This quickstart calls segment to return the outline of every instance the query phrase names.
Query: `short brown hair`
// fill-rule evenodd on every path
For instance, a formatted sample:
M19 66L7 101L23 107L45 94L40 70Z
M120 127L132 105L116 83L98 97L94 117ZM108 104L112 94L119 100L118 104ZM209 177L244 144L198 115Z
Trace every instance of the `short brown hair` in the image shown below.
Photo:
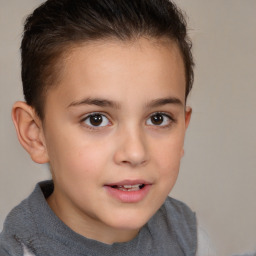
M186 99L192 87L193 81L193 68L194 64L191 49L191 42L187 34L187 26L184 16L174 3L168 0L74 0L48 0L40 6L26 19L21 47L22 63L22 74L23 90L25 99L28 104L34 107L39 117L44 119L44 101L46 93L50 86L54 84L58 75L57 68L58 60L68 49L72 45L83 42L103 39L114 38L124 41L134 39L141 36L146 36L152 38L167 38L177 43L182 55L185 67L186 81Z

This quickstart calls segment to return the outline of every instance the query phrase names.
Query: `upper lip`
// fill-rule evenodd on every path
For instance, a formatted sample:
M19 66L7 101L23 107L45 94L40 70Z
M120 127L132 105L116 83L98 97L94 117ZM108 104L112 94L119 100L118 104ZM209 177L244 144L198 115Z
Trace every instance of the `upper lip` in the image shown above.
M141 184L148 185L152 184L151 182L144 180L139 179L137 180L124 180L116 182L105 184L105 186L117 186L132 185L136 185Z

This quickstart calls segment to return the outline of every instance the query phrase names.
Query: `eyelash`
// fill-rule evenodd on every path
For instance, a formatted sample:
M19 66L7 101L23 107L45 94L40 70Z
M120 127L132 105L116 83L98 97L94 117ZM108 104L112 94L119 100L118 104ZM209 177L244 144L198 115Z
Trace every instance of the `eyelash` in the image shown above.
M91 125L85 123L87 119L88 121L89 119L90 118L94 116L100 116L107 119L110 124L111 124L111 122L109 118L104 114L100 112L93 112L89 114L84 117L80 122L87 128L91 130L98 130L103 128L107 126L108 126L110 125L100 126L101 125L97 126Z
M152 123L152 117L159 115L163 117L168 118L168 124L162 125L163 124L155 125L157 124L151 124L147 126L151 126L154 128L158 128L162 129L170 127L173 123L176 123L176 119L174 119L171 115L164 112L154 112L147 118L146 123L147 123L149 119L151 122ZM80 122L88 128L88 129L93 130L97 130L102 129L105 127L109 126L109 124L101 126L100 126L101 124L97 126L98 125L90 125L85 123L88 119L94 116L100 116L107 119L111 126L111 122L109 118L104 114L100 112L92 112L84 117Z
M177 122L176 119L173 118L173 116L164 112L155 112L151 114L147 120L148 120L155 116L160 115L166 118L168 118L168 124L164 125L155 125L153 124L149 126L153 126L155 128L160 128L165 129L163 128L168 128L173 125L173 124Z

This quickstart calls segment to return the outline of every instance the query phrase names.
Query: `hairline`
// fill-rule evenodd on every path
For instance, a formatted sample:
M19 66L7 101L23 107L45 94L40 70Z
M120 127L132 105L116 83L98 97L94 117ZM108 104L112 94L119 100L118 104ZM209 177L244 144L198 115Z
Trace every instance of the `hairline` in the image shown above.
M166 36L159 36L159 37L147 35L135 35L131 37L123 39L116 36L108 36L95 39L88 39L80 40L68 41L64 43L56 43L56 47L59 46L59 49L55 52L59 51L59 53L53 61L47 65L47 67L51 66L52 70L49 75L53 77L51 82L42 85L43 89L40 97L42 102L42 106L41 113L37 113L38 117L43 121L45 116L45 104L47 95L51 90L60 86L60 81L66 65L66 63L75 51L80 48L86 46L92 46L96 44L100 45L104 45L104 43L123 43L124 45L137 43L141 38L149 40L153 43L153 45L157 47L161 46L168 47L175 47L178 51L181 57L184 66L185 84L185 94L186 94L187 86L186 69L184 57L178 42L173 38ZM185 104L186 102L186 95L185 96Z

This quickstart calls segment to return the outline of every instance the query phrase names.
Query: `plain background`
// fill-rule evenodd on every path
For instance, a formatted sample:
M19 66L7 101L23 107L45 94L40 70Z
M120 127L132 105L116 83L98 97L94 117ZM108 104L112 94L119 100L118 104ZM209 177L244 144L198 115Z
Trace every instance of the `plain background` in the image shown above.
M186 202L197 214L199 220L208 233L216 248L218 256L222 256L248 252L256 250L256 120L255 116L256 102L256 0L250 0L176 0L177 5L184 9L189 17L190 34L194 44L193 50L196 62L194 87L189 98L189 103L193 108L193 114L190 126L186 137L185 150L185 156L182 161L179 179L171 195ZM32 190L36 182L50 177L47 166L34 164L19 144L12 124L10 115L12 104L17 100L22 100L19 47L22 33L22 25L26 16L42 1L36 0L0 0L0 165L0 231L4 220L10 209L28 195Z

